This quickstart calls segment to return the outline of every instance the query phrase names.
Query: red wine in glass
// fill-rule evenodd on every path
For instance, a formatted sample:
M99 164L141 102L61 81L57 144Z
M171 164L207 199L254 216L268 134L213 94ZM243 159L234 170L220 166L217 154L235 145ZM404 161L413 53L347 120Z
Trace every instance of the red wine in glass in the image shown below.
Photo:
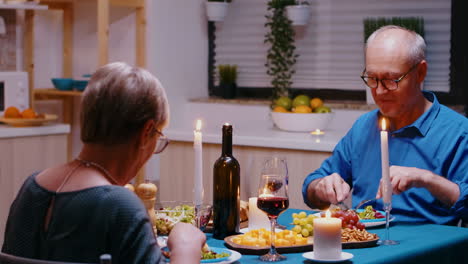
M267 213L268 217L275 218L276 218L285 210L289 207L289 199L285 197L259 197L257 201L257 207L263 211Z

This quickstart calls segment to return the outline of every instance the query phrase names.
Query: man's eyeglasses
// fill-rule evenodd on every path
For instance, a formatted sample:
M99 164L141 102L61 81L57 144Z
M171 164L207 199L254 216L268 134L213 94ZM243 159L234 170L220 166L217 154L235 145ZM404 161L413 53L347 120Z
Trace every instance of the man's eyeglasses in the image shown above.
M420 62L419 62L414 65L405 73L399 78L397 79L381 79L374 77L365 76L364 73L366 72L366 68L364 70L361 76L360 76L364 82L369 88L374 89L378 87L379 80L380 82L383 86L385 88L388 90L392 91L398 89L398 83L403 80L406 76L418 66Z
M170 142L170 140L160 131L156 129L155 128L155 132L160 135L156 144L156 146L153 154L158 154L164 151L164 150Z

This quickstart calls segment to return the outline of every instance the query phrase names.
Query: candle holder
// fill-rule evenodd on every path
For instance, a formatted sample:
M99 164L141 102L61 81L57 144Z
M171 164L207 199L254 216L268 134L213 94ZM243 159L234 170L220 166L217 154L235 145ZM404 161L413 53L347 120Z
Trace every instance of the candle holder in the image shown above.
M385 239L383 240L379 240L378 243L380 245L397 245L400 243L397 241L391 240L389 234L389 228L390 212L392 208L392 206L391 202L387 203L384 203L384 209L386 216L386 230Z
M309 133L314 136L315 140L316 143L320 143L321 142L321 138L324 136L325 132L323 130L317 129L311 132Z

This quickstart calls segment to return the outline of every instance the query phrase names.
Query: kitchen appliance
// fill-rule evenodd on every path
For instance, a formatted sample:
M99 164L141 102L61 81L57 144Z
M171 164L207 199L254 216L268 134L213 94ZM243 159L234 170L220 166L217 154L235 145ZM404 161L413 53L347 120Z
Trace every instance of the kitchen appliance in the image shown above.
M7 107L11 106L15 106L21 111L25 109L29 108L29 97L28 80L28 76L26 72L0 72L0 115L2 115Z

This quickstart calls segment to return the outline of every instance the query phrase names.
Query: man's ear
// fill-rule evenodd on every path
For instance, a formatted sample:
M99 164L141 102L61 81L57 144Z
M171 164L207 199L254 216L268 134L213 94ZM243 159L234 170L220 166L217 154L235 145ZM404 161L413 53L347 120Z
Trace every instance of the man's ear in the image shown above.
M149 119L151 120L146 121L142 129L140 130L138 138L138 144L140 148L144 148L149 140L152 138L154 129L155 129L155 125L154 120Z
M422 60L420 63L420 64L417 69L418 83L422 83L424 80L426 76L427 72L427 64L426 60Z

